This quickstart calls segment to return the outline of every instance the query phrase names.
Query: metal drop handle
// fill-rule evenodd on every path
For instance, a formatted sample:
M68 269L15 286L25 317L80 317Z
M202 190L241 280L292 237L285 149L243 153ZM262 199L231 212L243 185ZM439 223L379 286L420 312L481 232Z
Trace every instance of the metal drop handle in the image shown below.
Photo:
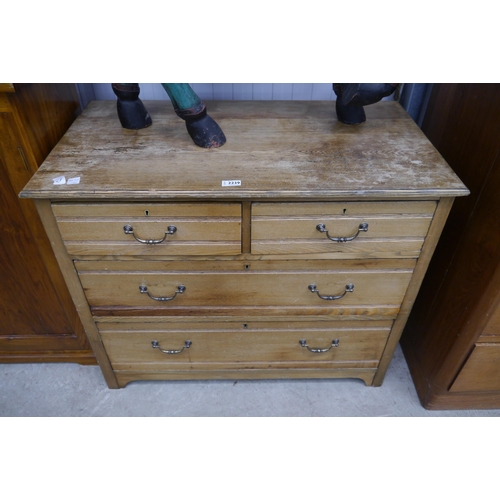
M174 299L177 295L178 294L182 294L186 289L185 285L180 285L178 286L176 291L173 296L169 297L156 297L150 294L146 285L140 285L139 288L141 294L147 294L150 299L157 301L169 301Z
M143 244L152 245L159 244L166 240L167 235L173 235L177 230L176 226L168 226L167 230L164 235L163 239L142 239L136 236L134 232L133 227L129 225L125 225L123 229L125 234L132 234L137 241Z
M364 232L368 231L368 227L369 227L368 223L364 222L359 225L358 230L355 235L348 237L330 237L329 233L324 224L318 224L316 227L317 230L323 233L326 233L326 236L332 241L342 243L348 242L353 240L358 237L359 233L363 231Z
M189 340L185 341L185 345L181 349L175 350L166 350L161 348L158 341L154 340L150 343L152 343L152 348L157 348L162 352L166 354L177 354L181 353L184 349L188 348L192 345L192 341Z
M321 295L315 284L312 284L308 286L308 288L312 293L316 293L321 299L326 300L338 300L342 298L346 295L346 293L355 291L354 290L354 284L350 283L345 286L345 290L342 294L338 295Z
M306 347L310 352L315 353L324 353L329 351L330 349L335 348L339 346L339 339L336 339L332 340L332 344L327 348L315 348L309 347L306 340L304 339L299 341L299 342L302 347Z

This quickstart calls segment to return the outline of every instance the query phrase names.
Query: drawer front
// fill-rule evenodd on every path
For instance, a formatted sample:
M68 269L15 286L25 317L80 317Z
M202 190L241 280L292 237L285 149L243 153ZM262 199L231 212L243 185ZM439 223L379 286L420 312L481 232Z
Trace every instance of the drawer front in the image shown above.
M329 258L371 258L418 257L436 207L436 202L411 202L281 203L253 203L252 208L252 254L329 254Z
M399 261L401 268L380 267L380 263L353 266L303 261L299 263L285 263L273 262L273 266L264 266L254 262L249 269L243 269L241 263L220 263L134 262L75 262L89 305L95 307L115 306L147 308L226 307L278 307L287 308L293 312L302 308L331 309L342 306L357 307L379 305L400 305L412 275L413 270L406 261ZM241 270L235 269L239 265Z
M449 392L484 391L500 391L500 343L476 343L475 347L455 381L451 387Z
M181 203L134 204L73 204L59 203L52 206L62 238L70 255L158 256L179 255L236 255L241 253L241 205L237 203L228 204L214 203L185 204Z
M500 343L500 305L497 305L491 314L487 323L482 332L480 336L480 342L487 342Z
M148 324L108 323L99 326L102 339L114 370L159 370L196 368L203 364L203 369L246 368L274 365L289 368L304 366L313 367L342 367L375 368L378 364L390 331L390 322L363 322L327 322L251 323L211 323L208 319L203 322L183 324L154 323Z

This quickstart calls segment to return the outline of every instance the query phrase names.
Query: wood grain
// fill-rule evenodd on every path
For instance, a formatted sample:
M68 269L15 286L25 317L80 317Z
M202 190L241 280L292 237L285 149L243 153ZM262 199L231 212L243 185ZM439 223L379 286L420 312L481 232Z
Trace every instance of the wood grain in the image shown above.
M500 307L494 307L490 313L488 321L482 332L480 338L477 340L482 341L481 339L488 339L488 340L500 338Z
M139 131L124 130L118 125L114 103L91 103L20 195L36 198L82 320L110 387L121 387L133 379L159 379L313 377L360 377L368 384L381 384L454 197L469 192L398 104L384 103L369 107L367 123L355 128L338 123L330 107L320 102L255 102L209 103L210 112L226 132L228 143L217 150L204 150L194 146L172 110L161 103L146 103L153 117L153 127ZM156 233L172 219L179 230L166 247L142 247L123 238L123 225L131 221L144 238L157 238ZM351 234L366 218L370 229L338 251L315 229L319 221L327 224L334 233ZM150 346L152 333L168 349L179 349L187 339L194 345L168 363ZM318 348L338 334L342 346L316 357L299 345L297 334ZM80 177L80 184L55 186L54 176ZM242 180L241 187L222 187L222 180ZM308 288L314 284L321 295L340 297L326 301ZM345 291L350 282L355 286L352 292ZM186 290L173 296L181 284ZM140 292L145 285L151 297Z
M213 308L222 307L288 307L293 314L300 314L301 308L334 308L338 305L355 307L400 304L412 275L412 269L336 269L333 263L314 270L299 269L287 270L276 264L274 271L260 271L255 269L236 271L212 271L201 262L197 264L197 271L188 271L181 265L168 269L158 263L146 266L141 262L134 263L134 270L110 270L108 263L87 262L84 271L79 263L75 263L90 306L103 307L115 306L172 309L183 307ZM322 295L342 295L348 283L354 284L354 291L337 300L323 300L307 288L311 284L315 284ZM156 297L171 297L179 285L185 286L187 290L170 301L159 302L138 291L141 285L146 285L150 294Z
M475 392L488 391L500 391L500 344L490 344L482 343L476 345L470 356L461 370L456 380L450 388L450 392L464 392L471 391Z
M15 92L14 84L10 83L0 83L0 92Z
M500 255L498 194L500 187L500 84L442 84L435 86L423 125L423 129L440 152L471 190L470 197L457 199L452 210L402 338L402 345L422 404L431 409L457 409L499 407L500 398L491 392L489 398L480 392L470 391L459 394L459 390L449 391L464 367L490 317L498 306L500 290Z
M148 198L207 199L234 198L241 199L270 198L274 200L286 198L321 200L341 197L376 198L460 196L468 193L463 185L397 102L385 102L374 104L370 119L358 127L351 127L338 122L330 107L321 101L301 102L274 102L272 106L261 102L210 102L211 114L225 132L227 139L225 146L216 150L205 150L194 145L174 112L158 101L147 102L154 126L138 131L123 130L116 117L115 103L92 102L46 161L40 174L27 185L20 196L27 197L66 198L114 198L143 199ZM60 176L81 178L80 184L53 186L53 178ZM222 180L241 179L241 187L221 187Z
M223 332L185 331L113 332L101 332L102 338L114 369L123 370L142 370L195 369L202 364L209 370L225 368L229 369L242 368L257 368L264 363L279 365L283 368L293 368L305 362L309 368L376 368L389 334L389 329L366 329L355 330L346 328L322 330L316 328L312 330L279 330L267 329L263 331L254 330L250 332L244 329ZM166 354L152 347L152 340L157 340L162 349L181 349L187 340L191 341L192 345L178 354ZM325 353L313 353L298 343L302 339L306 340L309 346L324 349L330 348L334 339L339 341L338 347L333 347Z
M401 309L395 322L388 342L381 360L380 366L374 379L374 385L380 385L382 382L397 345L401 337L402 333L421 287L422 281L428 269L429 264L452 206L454 202L454 198L444 198L440 200L420 257L417 262L416 268L401 305Z
M252 208L252 253L261 255L284 254L301 254L330 253L332 258L363 258L418 257L436 207L435 202L397 202L389 203L377 202L347 203L253 203ZM345 242L331 241L328 237L332 238L356 236L354 240ZM328 231L328 235L317 230L317 224L323 224ZM366 232L357 232L361 223L369 224Z
M344 378L361 379L368 386L372 385L372 381L376 372L376 368L368 369L353 368L331 369L320 368L316 369L310 369L306 367L297 369L279 369L273 366L272 367L245 369L240 368L231 370L227 369L223 369L210 371L210 379L215 380L246 380L275 379L325 379ZM118 370L115 372L119 387L123 388L129 383L135 380L207 380L207 372L204 368L199 370L159 371L124 371Z
M30 146L29 150L37 166L41 165L80 113L80 106L75 84L62 83L38 84L27 83L29 84L15 84L16 92L8 95L10 101L16 108L18 112L15 116L20 131L25 134Z
M66 251L51 208L49 200L35 200L35 204L43 224L48 237L50 241L62 273L66 281L70 293L89 342L95 355L109 388L118 388L117 382L104 349L95 324L91 315L87 300L83 291L79 283L73 263Z
M27 223L18 199L12 187L6 169L8 165L0 162L0 210L2 214L0 222L0 229L2 236L0 240L0 272L2 279L0 290L0 336L10 338L21 336L39 334L73 335L72 326L61 307L59 299L41 258L40 251L32 237L29 224ZM6 143L7 135L0 135L0 145L4 151L9 150ZM6 129L0 116L0 128ZM53 307L46 307L49 303Z
M80 108L72 85L29 84L16 86L15 93L3 87L4 93L0 93L0 207L1 214L0 263L2 279L0 287L0 360L4 362L69 361L74 354L74 361L89 363L94 358L49 242L32 200L20 200L17 195L73 121Z
M169 203L133 204L60 204L53 204L53 210L66 247L70 255L159 256L186 255L238 255L242 252L241 232L242 211L240 203L226 204L215 203L209 204L175 204ZM158 244L149 244L137 241L136 237L143 240L165 240ZM124 230L125 226L132 226L134 234L127 234ZM175 233L164 236L171 226L175 226Z

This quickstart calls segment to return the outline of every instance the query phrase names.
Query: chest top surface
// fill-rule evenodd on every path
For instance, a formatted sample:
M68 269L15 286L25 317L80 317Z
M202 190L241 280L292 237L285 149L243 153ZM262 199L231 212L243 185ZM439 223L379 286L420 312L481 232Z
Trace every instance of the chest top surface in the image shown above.
M208 113L219 123L227 138L226 145L217 149L202 149L192 142L181 119L177 117L169 102L161 101L145 101L153 122L151 127L135 131L123 129L118 120L115 101L92 101L71 127L21 193L23 198L80 199L263 199L332 200L342 198L370 199L407 197L420 198L456 197L469 194L467 189L398 102L385 101L366 107L367 121L359 126L344 125L337 120L334 101L227 101L207 103ZM54 185L54 178L81 178L78 184ZM241 186L222 186L225 180L240 180Z

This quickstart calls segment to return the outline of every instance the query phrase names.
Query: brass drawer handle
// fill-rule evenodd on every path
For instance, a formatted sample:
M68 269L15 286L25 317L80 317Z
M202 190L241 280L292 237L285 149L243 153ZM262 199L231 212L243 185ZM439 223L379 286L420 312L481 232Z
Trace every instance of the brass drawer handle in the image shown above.
M177 231L177 227L172 225L167 228L168 229L165 233L163 238L158 240L150 239L145 240L138 237L134 234L133 227L129 225L125 225L123 229L125 234L132 234L137 241L144 244L150 245L154 245L162 243L170 233L170 235L173 234Z
M307 341L304 339L299 341L299 342L302 347L306 347L310 352L315 353L324 353L329 351L330 349L335 348L339 346L339 339L336 339L332 340L332 343L330 347L326 348L313 348L308 346Z
M358 230L356 234L350 237L330 237L329 233L324 224L318 224L316 227L317 230L323 233L326 233L326 236L332 241L342 243L346 242L351 241L358 237L358 236L361 231L365 232L368 231L368 227L369 227L368 223L364 222L359 225Z
M181 353L184 349L188 348L192 345L192 341L189 340L185 341L185 346L178 350L168 350L162 349L159 345L158 341L154 340L152 342L152 348L157 348L162 352L166 354L177 354Z
M353 292L354 288L354 284L350 283L345 286L345 291L340 295L321 295L315 284L308 285L308 289L313 293L317 293L318 297L319 297L324 300L337 300L343 298L346 294L348 292Z
M148 295L151 299L158 301L169 301L174 299L177 295L178 294L182 294L186 289L185 285L180 285L178 286L176 291L173 296L169 297L156 297L151 295L145 285L140 285L139 287L140 293L144 294L144 293Z

